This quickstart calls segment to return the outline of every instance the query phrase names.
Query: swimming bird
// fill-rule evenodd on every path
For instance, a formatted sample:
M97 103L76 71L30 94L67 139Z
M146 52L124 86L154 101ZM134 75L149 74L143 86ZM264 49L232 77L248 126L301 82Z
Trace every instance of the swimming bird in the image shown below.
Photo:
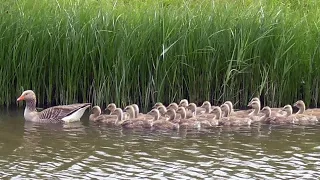
M231 115L230 112L229 106L226 104L222 104L220 107L221 111L228 116L223 116L229 118L228 121L239 121L238 124L241 125L249 125L247 126L251 125L252 119L251 120L250 116L246 115L242 116L238 115Z
M48 122L52 123L63 122L69 122L80 121L80 119L83 115L86 109L90 107L91 103L87 103L75 104L66 105L54 106L46 109L40 112L37 112L36 107L36 97L35 93L31 90L25 90L17 100L18 101L26 101L26 105L24 113L24 117L26 121L41 122Z
M294 123L296 118L293 116L292 115L292 108L291 108L288 106L284 106L283 109L284 111L289 112L284 116L272 116L271 113L271 108L269 106L265 106L260 112L265 114L265 117L264 122L270 124L292 124ZM291 111L291 115L290 113Z
M175 130L179 129L179 124L175 123L173 123L164 119L160 119L160 113L158 109L153 109L147 113L153 116L154 116L154 120L152 125L152 129L157 130Z
M153 117L150 115L147 116L149 117L138 116L136 119L135 115L135 111L133 106L129 105L130 106L126 106L126 108L124 110L130 114L130 118L122 121L121 125L123 128L134 129L138 129L151 128L153 123Z
M101 114L101 108L98 106L94 106L91 110L92 113L90 114L89 119L91 121L97 122L101 122L105 124L111 124L113 125L117 121L118 115L113 115ZM114 109L111 114L113 113L115 109Z
M152 107L154 110L154 108L158 108L160 106L164 106L163 103L159 102L155 103Z
M224 117L222 116L222 112L221 107L217 106L212 109L211 113L216 115L216 119L219 121L219 125L222 126L250 126L251 122L251 119L241 120L238 118L234 116L230 116ZM229 107L226 105L225 105L225 106Z
M109 103L105 110L109 110L110 112L110 114L117 108L115 104L114 103L110 103L110 105Z
M299 110L296 114L297 121L296 122L296 123L305 125L308 124L314 124L318 122L318 120L316 116L307 114L306 112L305 114L305 104L302 100L298 100L295 104L294 102L294 106L299 108Z
M201 123L200 122L195 119L197 118L188 118L187 120L186 115L186 111L184 107L179 107L176 112L177 113L181 114L181 119L179 121L180 128L184 128L188 129L193 128L200 129L201 125Z

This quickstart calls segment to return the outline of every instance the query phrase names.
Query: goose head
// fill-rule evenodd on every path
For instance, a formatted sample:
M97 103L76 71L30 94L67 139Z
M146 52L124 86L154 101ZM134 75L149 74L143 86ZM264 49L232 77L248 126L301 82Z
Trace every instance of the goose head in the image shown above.
M118 124L120 120L121 122L123 119L123 112L121 108L117 108L110 114L113 115L117 115L118 118L117 119L116 124Z
M186 109L183 107L179 107L176 112L177 113L181 114L181 118L184 119L186 118Z
M287 114L287 116L293 115L292 114L292 110L293 112L292 107L291 105L285 105L282 110L283 112L284 110Z
M177 103L170 103L167 108L168 109L170 109L177 110L179 106L178 107Z
M101 108L98 106L94 106L93 108L92 106L90 117L89 115L89 120L92 121L94 121L96 117L100 115L101 113Z
M188 108L191 112L195 112L197 108L197 105L195 103L191 103L187 106L187 110Z
M164 103L158 102L154 104L152 108L157 108L164 105L162 104Z
M233 103L230 101L226 101L224 104L228 105L230 113L233 112Z
M127 112L129 114L130 118L135 118L135 110L133 106L130 105L125 107L124 112Z
M206 113L210 113L209 112L211 108L211 103L208 101L204 101L206 102L203 102L202 106L200 107L205 108L206 112Z
M139 113L139 108L137 104L132 104L131 106L134 108L135 118L137 118Z
M271 108L269 106L265 106L265 108L264 106L260 112L264 113L266 116L266 117L270 117L271 113Z
M258 101L260 104L260 99L257 97L253 97L255 98L252 98L250 102L249 103L249 104L255 101Z
M188 105L189 104L187 99L182 99L179 104L179 107L185 107L185 109Z
M111 104L108 104L107 108L104 110L110 110L108 111L112 112L117 108L115 104L113 103L109 103Z
M295 102L293 106L297 107L298 109L299 107L299 112L298 110L297 114L303 114L305 110L305 103L301 100L297 100L299 101Z
M160 113L160 114L164 115L167 111L167 108L166 107L162 105L163 106L159 106L155 109L158 109Z
M154 120L158 120L160 116L160 113L158 109L153 109L146 114L148 114L153 116L154 118Z
M260 101L253 101L249 103L248 106L252 107L254 109L253 114L254 115L258 115L258 114L260 111Z
M32 101L36 101L36 97L35 93L31 90L26 90L26 92L25 90L17 100L18 101L23 101L23 100L27 102Z
M230 115L230 110L228 105L226 104L222 104L220 107L221 111L225 112L224 113L225 118L226 117Z
M169 120L168 118L169 121L172 120L176 119L176 111L173 109L168 109L166 113L167 116L169 116Z
M215 106L217 107L213 107L212 111L209 113L214 114L216 115L216 119L221 119L222 110L221 109L219 106Z

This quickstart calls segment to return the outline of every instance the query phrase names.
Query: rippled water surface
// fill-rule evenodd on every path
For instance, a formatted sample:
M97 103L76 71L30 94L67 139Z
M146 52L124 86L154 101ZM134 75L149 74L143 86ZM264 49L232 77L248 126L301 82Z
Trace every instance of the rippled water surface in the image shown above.
M29 123L24 122L23 111L1 111L0 118L0 177L17 179L24 178L42 178L46 179L59 178L92 179L90 178L107 179L213 179L320 179L320 139L318 133L320 129L320 125L312 126L274 126L264 125L245 128L227 129L227 128L186 132L164 132L132 131L110 128L99 124L89 123L86 115L81 122L67 125L49 125Z

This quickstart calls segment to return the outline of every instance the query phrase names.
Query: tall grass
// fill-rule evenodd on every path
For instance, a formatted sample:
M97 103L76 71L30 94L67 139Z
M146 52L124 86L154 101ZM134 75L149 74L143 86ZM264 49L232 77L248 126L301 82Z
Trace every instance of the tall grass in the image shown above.
M101 105L114 102L121 106L134 102L145 108L152 103L159 101L166 103L185 98L199 103L207 99L216 104L226 100L232 100L239 106L244 106L252 96L260 96L267 105L278 106L293 102L298 99L304 99L307 104L316 105L320 100L318 92L320 71L319 32L320 2L313 0L300 1L296 0L225 1L221 0L161 0L157 1L121 0L107 1L85 0L46 0L40 1L20 0L18 1L2 1L0 11L0 105L14 104L17 97L25 89L35 89L40 104L62 104L86 101Z

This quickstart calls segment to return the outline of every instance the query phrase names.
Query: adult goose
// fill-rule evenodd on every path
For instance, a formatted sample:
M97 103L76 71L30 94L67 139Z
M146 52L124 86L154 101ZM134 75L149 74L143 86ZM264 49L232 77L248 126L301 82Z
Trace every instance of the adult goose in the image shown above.
M36 107L36 97L35 93L31 90L25 90L17 100L18 101L26 101L26 105L24 113L24 117L26 121L41 122L55 123L62 122L69 122L80 121L80 119L83 115L86 109L90 107L91 103L72 104L68 105L63 105L51 107L44 110L40 112L37 112Z

